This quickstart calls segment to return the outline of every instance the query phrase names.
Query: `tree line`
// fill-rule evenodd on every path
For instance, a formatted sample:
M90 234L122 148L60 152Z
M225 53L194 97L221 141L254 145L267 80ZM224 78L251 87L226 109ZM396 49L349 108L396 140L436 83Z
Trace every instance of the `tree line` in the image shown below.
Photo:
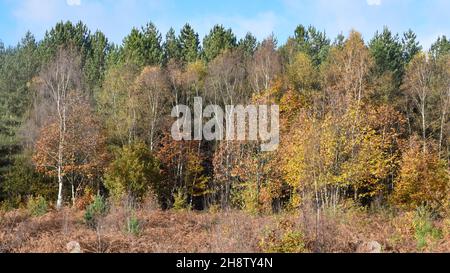
M6 48L0 43L0 200L5 208L19 208L29 197L38 196L54 202L57 208L67 205L75 205L98 194L120 200L126 196L138 204L152 194L164 209L179 206L201 209L212 207L244 209L255 214L297 209L308 203L316 208L335 207L349 201L362 206L378 205L412 209L425 204L438 211L449 206L450 110L450 42L445 36L439 37L429 50L424 51L412 29L400 36L385 28L366 43L359 32L351 30L347 36L339 35L332 41L325 33L312 26L298 26L292 36L281 46L273 34L260 42L250 33L239 40L231 29L216 24L202 40L188 23L177 33L172 27L164 38L153 23L132 30L121 45L112 44L101 31L92 32L82 23L61 22L47 32L40 42L29 31L16 46ZM172 107L180 104L193 105L194 97L202 97L205 103L217 105L280 104L281 139L280 150L262 153L257 142L203 141L174 141L170 134Z

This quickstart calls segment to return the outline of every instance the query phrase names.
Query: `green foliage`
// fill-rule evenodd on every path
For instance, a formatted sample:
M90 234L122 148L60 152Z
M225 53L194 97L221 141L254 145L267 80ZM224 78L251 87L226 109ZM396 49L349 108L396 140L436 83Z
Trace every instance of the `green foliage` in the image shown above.
M10 172L16 158L22 151L22 143L18 136L21 127L24 122L32 100L32 94L30 87L32 79L38 71L39 67L39 59L36 40L31 33L29 31L15 48L2 49L0 52L0 181L4 181L6 173Z
M107 61L107 57L110 51L110 46L108 40L104 34L100 31L96 31L91 37L90 42L90 48L84 69L84 74L87 82L91 90L100 87L103 82L106 70Z
M402 43L403 57L405 64L408 64L413 58L416 54L422 51L422 47L417 40L417 35L411 30L406 31L403 36Z
M209 62L216 58L220 54L224 51L230 49L235 48L237 44L236 37L233 33L231 29L226 29L221 25L215 25L208 35L204 38L203 43L203 51L204 57L208 63Z
M101 31L96 31L93 35L85 24L80 21L76 25L69 21L68 21L66 22L58 22L50 31L46 32L45 36L39 47L39 51L42 63L46 63L53 58L60 48L71 48L81 55L81 65L86 82L91 91L100 86L102 82L106 68L106 62L110 49L110 45L105 35Z
M237 47L243 51L245 56L249 57L253 56L254 53L258 45L257 39L249 32L250 33L247 33L245 37L239 40Z
M330 47L330 41L327 37L325 32L318 31L314 26L310 26L306 29L303 25L299 25L295 31L294 39L296 50L296 52L302 52L308 54L312 60L313 64L317 66L326 60Z
M174 196L173 210L178 211L183 211L188 210L190 209L187 200L188 199L187 195L184 190L180 188L174 195L173 198Z
M163 50L161 43L162 38L160 33L156 27L153 23L149 23L140 30L133 28L130 34L124 39L123 52L123 57L125 62L131 62L137 65L142 66L148 66L161 65L163 60L164 55Z
M90 31L86 25L80 21L76 24L73 24L70 20L65 22L58 22L51 30L46 32L45 36L40 46L40 52L44 62L46 62L52 59L60 48L63 47L64 48L73 47L81 54L82 58L82 64L84 65L89 54L90 49L91 37Z
M138 143L125 146L116 153L116 158L111 164L106 172L104 182L111 195L117 200L126 195L130 196L139 202L142 201L145 196L150 190L154 190L158 193L160 178L160 173L159 164L145 144L140 142Z
M421 251L428 247L431 242L438 240L442 238L442 231L434 226L433 221L433 216L431 211L428 207L424 206L419 206L416 211L416 215L413 221L413 225L415 232L415 236L417 243L417 248Z
M39 197L32 197L28 199L27 205L27 209L30 215L34 216L35 217L39 217L45 215L48 211L48 205L46 199L41 196L37 196Z
M181 58L185 63L189 63L194 62L199 58L200 52L200 43L199 36L189 24L185 24L180 33L179 37L178 39L180 44L181 52Z
M435 59L437 59L442 56L450 53L450 41L444 34L442 37L438 37L437 41L436 42L432 44L430 51L432 55Z
M0 186L0 188L5 194L4 198L9 207L16 208L20 206L20 204L24 202L27 195L32 194L44 197L46 200L53 198L56 193L53 179L52 179L37 172L29 159L25 154L17 157L14 161L14 164L9 172L5 175L5 179Z
M133 214L127 218L127 225L126 227L127 233L137 236L139 235L141 231L141 227L139 221L139 219Z
M171 60L175 60L177 61L181 59L181 46L179 40L176 36L175 31L172 27L170 29L166 35L166 39L163 45L164 51L164 60L166 63Z
M396 87L400 86L402 77L404 72L404 66L403 47L398 35L393 35L389 29L385 27L382 33L376 33L374 38L370 41L369 46L372 55L375 61L375 66L374 71L376 75L381 75L389 71L393 73L395 77ZM408 53L411 54L412 52Z
M84 217L85 222L89 227L94 228L96 227L100 218L105 216L106 215L108 211L108 207L106 201L102 196L98 195L91 204L87 207L85 212Z

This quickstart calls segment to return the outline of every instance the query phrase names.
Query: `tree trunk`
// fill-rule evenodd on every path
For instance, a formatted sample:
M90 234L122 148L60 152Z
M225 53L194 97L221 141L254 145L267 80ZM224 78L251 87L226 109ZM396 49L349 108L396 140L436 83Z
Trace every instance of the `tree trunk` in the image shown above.
M60 210L62 207L62 203L63 185L63 180L62 175L61 166L62 165L58 166L58 182L59 186L58 193L57 203L56 206L57 210Z

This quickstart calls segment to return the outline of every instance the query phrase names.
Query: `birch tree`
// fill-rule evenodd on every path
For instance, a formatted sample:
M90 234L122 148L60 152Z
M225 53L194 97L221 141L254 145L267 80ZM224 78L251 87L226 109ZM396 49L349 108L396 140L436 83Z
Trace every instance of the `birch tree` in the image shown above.
M63 197L64 176L63 173L66 145L68 113L71 102L73 96L81 95L81 90L82 86L81 75L80 56L73 50L66 50L60 49L53 60L47 66L43 68L39 76L39 81L38 92L44 99L49 100L53 118L54 118L56 123L57 137L55 141L57 149L55 167L57 173L58 187L58 194L56 206L58 210L62 207Z

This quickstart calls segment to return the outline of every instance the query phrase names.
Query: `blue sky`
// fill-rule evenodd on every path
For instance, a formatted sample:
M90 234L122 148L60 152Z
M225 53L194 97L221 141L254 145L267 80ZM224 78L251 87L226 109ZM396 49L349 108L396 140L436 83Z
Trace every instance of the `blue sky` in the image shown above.
M172 26L178 30L188 21L203 37L213 25L219 23L232 28L238 37L242 37L248 30L260 39L274 33L281 44L291 35L298 24L313 25L322 30L326 30L329 36L334 37L342 31L345 35L353 28L361 32L366 40L371 38L376 30L381 30L385 24L395 32L402 32L411 28L416 32L421 42L427 49L440 34L450 36L450 0L290 0L122 0L0 0L0 40L7 45L15 45L28 29L32 31L38 39L42 38L46 30L50 28L57 22L62 20L83 21L93 30L100 29L115 43L121 43L122 39L128 34L133 26L140 26L152 20L164 34Z

